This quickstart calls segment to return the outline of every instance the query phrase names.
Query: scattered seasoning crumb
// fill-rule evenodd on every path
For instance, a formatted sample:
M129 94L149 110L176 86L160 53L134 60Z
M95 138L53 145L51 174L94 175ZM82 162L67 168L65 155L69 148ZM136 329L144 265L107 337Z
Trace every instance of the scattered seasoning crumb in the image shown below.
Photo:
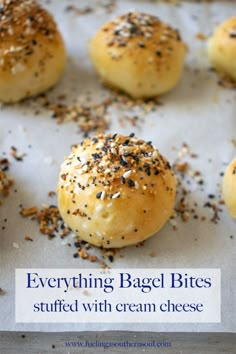
M225 88L230 89L236 89L236 81L226 76L222 76L218 81L218 85Z
M203 41L206 40L207 37L202 33L200 32L196 34L196 38L199 40Z
M78 255L79 253L80 258L85 259L89 258L88 257L88 254L84 248L82 248L78 250Z
M13 179L12 177L8 175L9 166L10 164L8 159L4 158L0 158L0 196L6 197L9 195L10 189L13 185ZM2 204L2 200L0 198L0 205Z
M22 208L20 212L20 214L24 217L32 216L36 214L37 214L38 210L36 206L32 206L34 207L26 208Z
M65 12L72 12L79 16L83 15L87 15L98 11L101 9L107 13L111 13L115 10L117 6L116 1L118 0L96 0L96 2L92 5L94 6L86 6L82 8L77 7L73 5L69 5L65 7Z
M158 106L161 106L162 104L159 99L160 98L144 99L134 99L123 93L112 92L108 100L109 105L115 106L124 111L131 110L133 109L135 112L138 108L140 110L141 114L132 116L127 118L133 119L133 125L131 121L132 126L136 126L137 120L143 117L144 118L146 113L153 112L157 110Z
M177 231L177 220L179 219L183 222L187 222L191 219L198 220L202 222L209 221L216 224L220 221L220 213L223 211L221 207L223 203L220 190L219 195L212 193L205 195L205 188L207 188L202 171L198 170L194 170L191 166L191 159L198 159L198 155L192 152L188 144L183 143L181 149L177 152L177 156L173 166L177 179L177 194L175 212L169 222L173 230ZM197 190L204 194L200 200L196 201L194 197L194 194Z
M14 242L12 244L13 248L19 249L20 248L18 243Z
M68 5L65 9L66 12L73 12L78 15L85 15L89 14L93 12L93 8L88 6L87 6L83 8L79 8L72 5Z
M52 118L56 120L57 124L61 124L65 122L73 121L77 123L79 127L84 133L86 135L93 131L99 132L103 132L109 128L109 119L107 111L109 107L103 99L100 103L95 103L91 102L71 104L62 103L61 101L53 103L49 101L49 100L45 94L42 94L38 99L44 107L48 110L52 112Z
M36 220L37 221L39 225L39 229L42 234L50 236L51 238L55 237L54 232L58 230L63 231L63 236L66 236L70 232L69 228L65 228L61 217L59 213L59 211L57 207L53 205L50 205L52 206L42 208L41 210L34 206L30 208L22 208L20 214L24 217L31 217L32 220Z
M109 255L108 258L110 262L113 262L114 261L114 257L111 255Z
M25 208L21 205L21 209L20 213L23 218L29 218L33 221L37 222L39 226L39 230L43 235L47 235L49 240L59 237L63 239L70 235L76 239L73 246L77 248L77 250L73 255L74 258L79 258L83 260L87 260L92 263L97 262L101 268L106 268L108 267L104 259L109 259L108 256L113 255L114 257L115 251L108 250L113 253L106 254L106 250L101 249L94 246L84 241L79 239L76 235L72 234L71 229L66 225L61 217L57 206L53 205L49 205L45 204L44 208L39 208L35 206L29 208ZM33 241L33 239L27 235L23 238L27 241ZM72 246L70 242L65 242L63 241L62 245ZM17 243L13 243L13 247L18 248L20 247ZM96 252L94 253L100 252L100 257L92 253Z
M186 162L182 163L176 163L174 166L175 170L179 171L180 172L185 173L187 170L189 166L190 165Z
M15 160L19 161L23 161L23 157L27 155L23 153L18 153L18 149L13 146L12 146L10 150L10 154Z
M157 256L157 252L156 251L152 251L149 255L151 257L156 257Z
M90 262L92 262L92 263L97 261L97 256L94 255L90 255L89 258Z
M144 99L134 99L123 93L107 91L109 92L108 96L99 102L95 102L91 94L89 93L77 97L75 104L67 104L63 99L63 101L59 98L52 102L44 93L37 98L38 103L47 110L52 113L51 118L55 119L57 124L62 124L69 121L74 121L85 135L87 137L89 133L94 131L98 133L106 131L109 127L111 119L110 114L110 108L119 109L122 113L119 118L119 122L121 126L127 125L127 123L134 127L140 125L145 118L147 113L157 111L158 106L162 105L158 98L142 100Z
M110 263L114 262L115 258L115 256L117 253L118 251L119 253L119 249L103 249L103 256L107 258L108 258L108 259Z
M26 241L33 241L33 239L29 236L26 235L24 238Z

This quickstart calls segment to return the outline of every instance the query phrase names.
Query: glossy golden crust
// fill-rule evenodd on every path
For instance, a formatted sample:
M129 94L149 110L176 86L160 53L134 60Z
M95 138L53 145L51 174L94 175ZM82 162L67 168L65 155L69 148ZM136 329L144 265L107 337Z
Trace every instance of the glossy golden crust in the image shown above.
M218 71L220 75L236 82L236 59L235 61L236 55L236 15L223 23L217 27L213 35L209 40L208 51L209 60L212 66Z
M0 2L0 100L4 102L15 102L27 97L35 95L46 90L55 84L60 77L64 68L66 55L63 40L52 17L47 11L40 7L36 1L32 0L21 1L17 0L4 0Z
M172 89L176 84L181 74L186 50L185 44L181 40L179 32L161 21L156 17L149 15L135 12L126 14L104 24L97 32L91 41L90 46L90 56L93 63L102 80L106 84L124 91L136 98L140 97L142 98L156 96Z
M87 139L81 144L74 147L70 156L66 158L61 168L58 187L58 200L60 212L65 222L84 240L96 245L107 248L114 247L123 247L145 240L159 230L171 216L175 200L176 182L172 169L166 159L150 144L133 136L111 135L100 135L93 139Z
M226 170L223 181L223 197L228 210L228 211L233 218L236 218L236 159L234 159L229 165Z

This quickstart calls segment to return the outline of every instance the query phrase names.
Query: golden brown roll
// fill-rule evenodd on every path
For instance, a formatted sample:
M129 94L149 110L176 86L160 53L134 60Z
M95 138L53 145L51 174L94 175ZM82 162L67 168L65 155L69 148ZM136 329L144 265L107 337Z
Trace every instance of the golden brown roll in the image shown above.
M132 134L128 136L107 134L109 135L99 135L92 139L86 139L81 144L74 146L72 152L65 160L61 167L58 188L58 200L60 213L64 220L75 233L82 239L92 244L106 248L121 247L134 244L146 239L158 231L170 217L173 211L176 189L176 182L174 174L168 162L150 142L145 142L137 138Z
M235 16L227 20L217 27L213 35L209 40L208 51L209 60L214 69L222 76L227 78L236 82L236 59L235 61L236 55L236 16Z
M104 24L97 32L91 41L90 46L90 56L93 63L103 82L113 87L121 90L136 98L146 98L155 96L167 92L175 86L181 74L186 50L185 44L181 40L179 32L161 21L157 17L142 13L134 12L130 12Z
M61 75L64 68L66 56L64 44L62 38L52 17L47 11L40 7L36 1L32 0L0 0L0 101L7 102L15 102L20 100L43 92L51 87L57 82Z
M223 197L228 210L230 214L233 218L236 218L236 159L234 159L229 165L226 170L223 180Z

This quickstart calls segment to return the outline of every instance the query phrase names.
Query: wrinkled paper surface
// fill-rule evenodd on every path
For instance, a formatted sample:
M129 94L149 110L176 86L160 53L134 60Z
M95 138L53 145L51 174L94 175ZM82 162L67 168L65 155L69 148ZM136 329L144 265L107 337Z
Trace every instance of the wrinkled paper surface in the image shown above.
M50 331L123 330L158 331L202 331L235 332L236 328L235 246L236 242L235 222L231 220L224 207L217 225L209 221L191 220L185 223L177 219L177 231L173 231L172 227L169 223L155 236L148 240L143 247L132 247L120 251L124 258L116 257L112 267L121 268L220 268L222 272L222 322L218 324L181 324L139 323L130 325L126 324L74 324L15 324L14 313L14 286L15 268L79 268L97 267L97 263L90 263L72 256L76 248L63 245L59 237L50 241L45 236L41 235L35 222L23 219L19 214L20 203L27 207L44 203L55 204L57 200L48 198L47 192L56 189L60 164L69 152L71 145L80 142L84 136L74 123L56 124L47 110L41 109L38 115L33 114L40 105L35 99L20 104L3 106L0 112L0 155L9 157L10 146L14 145L20 152L27 153L22 162L11 160L10 174L14 177L15 186L0 208L0 286L5 292L0 298L0 330ZM134 128L124 117L134 114L118 107L111 109L111 132L129 133L134 132L140 137L149 140L173 163L178 152L172 148L180 149L184 141L199 158L191 159L192 169L202 171L204 179L204 191L196 190L193 194L193 199L199 203L198 212L209 215L209 211L203 206L208 194L220 195L221 174L236 152L231 140L236 138L236 94L234 90L223 88L217 84L218 79L214 73L210 72L206 54L206 42L195 38L199 32L209 36L217 24L231 16L236 10L234 1L199 3L189 2L177 7L164 2L134 1L117 1L117 9L112 13L106 13L103 7L89 14L80 16L72 12L65 12L65 6L72 5L73 1L51 1L47 6L54 15L63 34L68 52L68 58L66 70L62 80L56 88L48 95L53 98L65 93L71 102L90 90L93 100L108 96L110 92L102 87L90 63L87 52L88 41L101 24L119 14L134 9L154 14L179 29L189 49L182 78L176 88L171 92L160 98L161 105L156 110L145 115ZM80 8L96 2L79 1ZM29 243L24 240L25 235L32 237L34 241ZM150 257L151 251L155 251L156 257ZM19 248L13 247L14 242Z

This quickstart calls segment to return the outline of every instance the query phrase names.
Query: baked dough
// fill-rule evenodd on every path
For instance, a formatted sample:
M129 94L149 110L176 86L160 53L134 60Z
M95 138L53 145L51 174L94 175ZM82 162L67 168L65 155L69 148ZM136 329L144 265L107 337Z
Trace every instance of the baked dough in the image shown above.
M222 76L227 78L236 82L236 16L235 16L227 20L217 27L213 35L209 40L208 51L209 60L214 69Z
M236 218L236 159L234 159L229 165L226 170L223 180L223 197L228 210L230 214L233 218Z
M0 0L0 101L7 102L16 102L25 98L36 95L43 92L51 87L57 82L61 75L64 68L66 56L63 40L51 15L45 10L34 0Z
M123 91L135 98L147 98L156 96L171 90L176 84L181 74L186 50L186 46L181 40L179 32L161 21L157 17L142 13L134 12L130 12L104 24L97 32L90 42L90 57L98 73L105 84Z
M176 191L176 180L173 172L168 162L150 142L145 142L137 138L132 134L128 136L107 134L109 135L99 135L92 139L86 139L81 144L74 146L72 152L65 160L61 167L58 188L58 202L61 215L68 226L82 239L92 244L106 248L117 248L131 245L146 239L158 231L170 217L173 211Z

